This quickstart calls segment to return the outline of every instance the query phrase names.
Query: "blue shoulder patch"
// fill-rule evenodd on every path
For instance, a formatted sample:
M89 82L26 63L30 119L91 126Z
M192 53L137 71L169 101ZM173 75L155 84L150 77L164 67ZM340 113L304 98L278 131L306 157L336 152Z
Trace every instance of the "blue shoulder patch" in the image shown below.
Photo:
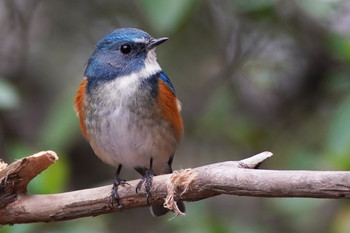
M171 82L167 75L162 71L152 75L148 78L143 80L140 87L143 89L146 89L150 91L151 96L155 98L158 96L159 92L159 79L163 81L170 89L171 91L174 95L175 97L175 90L172 83Z
M169 86L175 96L175 90L173 85L167 75L162 71L159 73L159 78L165 83Z

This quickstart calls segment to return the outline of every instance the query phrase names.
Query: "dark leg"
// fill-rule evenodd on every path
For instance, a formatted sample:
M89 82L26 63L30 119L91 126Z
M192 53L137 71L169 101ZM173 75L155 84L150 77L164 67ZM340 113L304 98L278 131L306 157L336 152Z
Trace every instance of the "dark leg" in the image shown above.
M128 183L124 180L120 179L119 175L121 171L122 167L122 166L120 163L117 169L117 170L113 179L113 185L111 193L111 199L110 201L112 205L116 202L118 206L119 209L122 210L122 205L120 204L118 192L118 186L121 185L127 184Z
M149 200L150 195L150 191L152 184L152 179L154 175L153 171L152 170L152 166L153 160L151 157L150 163L150 167L147 169L145 171L143 176L140 180L136 187L136 193L138 193L144 183L145 188L147 201L148 205L150 205Z

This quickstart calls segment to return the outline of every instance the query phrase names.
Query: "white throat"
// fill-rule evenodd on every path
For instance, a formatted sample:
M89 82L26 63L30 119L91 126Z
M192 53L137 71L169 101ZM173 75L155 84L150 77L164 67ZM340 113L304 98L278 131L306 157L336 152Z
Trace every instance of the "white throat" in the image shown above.
M138 84L141 80L146 79L155 74L161 71L161 68L157 62L156 57L156 55L154 49L150 51L149 51L145 60L144 66L141 70L131 73L132 74L122 76L117 78L113 83L114 84L108 84L114 86L113 88L116 88L124 92L127 92L132 93L138 86Z

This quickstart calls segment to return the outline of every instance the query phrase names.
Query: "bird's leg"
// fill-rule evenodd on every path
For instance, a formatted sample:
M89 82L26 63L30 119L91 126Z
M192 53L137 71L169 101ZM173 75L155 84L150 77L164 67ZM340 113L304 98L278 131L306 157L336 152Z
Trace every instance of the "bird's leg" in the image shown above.
M111 197L110 201L112 205L116 202L118 206L118 209L122 210L122 205L120 204L118 192L118 186L120 185L129 184L124 180L120 179L119 175L121 171L122 167L122 166L120 163L117 169L117 170L113 179L113 185L111 193Z
M146 193L147 203L149 205L150 205L149 200L150 196L150 192L152 184L152 179L154 175L152 168L153 159L151 158L150 162L150 166L149 168L145 170L144 175L140 180L137 185L136 188L136 192L137 194L140 189L144 183Z

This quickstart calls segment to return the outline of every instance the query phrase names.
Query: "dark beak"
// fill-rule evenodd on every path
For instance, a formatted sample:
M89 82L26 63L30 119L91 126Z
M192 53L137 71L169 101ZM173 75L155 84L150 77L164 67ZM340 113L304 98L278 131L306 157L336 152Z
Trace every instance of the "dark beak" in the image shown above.
M150 50L154 48L159 45L168 40L168 38L167 37L164 37L156 39L151 39L149 43L147 45L147 49Z

